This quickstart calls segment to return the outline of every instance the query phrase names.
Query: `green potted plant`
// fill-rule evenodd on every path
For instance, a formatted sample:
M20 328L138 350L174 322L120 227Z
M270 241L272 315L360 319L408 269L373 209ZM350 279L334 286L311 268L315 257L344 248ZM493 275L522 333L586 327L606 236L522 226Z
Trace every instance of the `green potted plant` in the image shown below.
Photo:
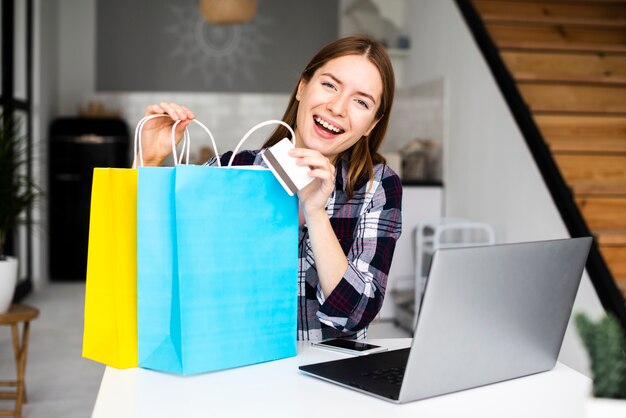
M25 174L24 169L28 161L24 139L19 133L19 125L15 119L6 117L0 113L0 313L4 313L9 309L16 285L18 270L18 260L6 254L6 247L7 234L15 229L20 220L20 215L35 202L40 193L38 188Z
M621 325L615 316L607 314L596 322L591 320L583 312L575 315L575 323L580 336L589 356L593 382L593 397L588 404L588 416L596 416L606 418L614 416L626 417L626 336Z

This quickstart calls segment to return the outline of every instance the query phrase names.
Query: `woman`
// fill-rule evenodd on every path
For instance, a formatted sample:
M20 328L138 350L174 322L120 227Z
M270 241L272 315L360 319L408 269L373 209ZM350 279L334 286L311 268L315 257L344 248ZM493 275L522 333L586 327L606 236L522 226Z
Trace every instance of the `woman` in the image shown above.
M291 95L283 120L294 128L298 147L291 152L298 164L310 167L309 175L316 179L298 193L300 205L298 339L324 339L334 337L362 338L366 336L366 329L381 308L395 244L401 232L401 204L402 190L399 178L385 163L384 158L377 153L386 132L395 88L393 70L388 56L382 44L365 37L353 36L331 42L316 54L302 73L298 84ZM171 118L156 118L146 123L142 142L145 165L159 165L171 151L171 125L181 119L177 128L180 140L184 128L195 116L189 109L174 103L161 103L148 107L146 114L168 114ZM243 151L234 158L234 165L263 164L260 151ZM262 148L270 147L288 135L286 128L279 126ZM224 164L231 158L229 152L220 157Z

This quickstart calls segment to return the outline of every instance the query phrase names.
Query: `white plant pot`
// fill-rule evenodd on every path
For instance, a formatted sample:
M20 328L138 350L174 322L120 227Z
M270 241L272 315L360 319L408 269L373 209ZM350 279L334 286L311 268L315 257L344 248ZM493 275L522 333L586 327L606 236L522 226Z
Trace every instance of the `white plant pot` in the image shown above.
M626 400L610 399L603 398L589 397L587 401L587 405L586 418L622 418L626 417Z
M16 285L18 272L18 260L12 257L8 257L7 260L0 261L0 314L5 313L9 310L13 297Z

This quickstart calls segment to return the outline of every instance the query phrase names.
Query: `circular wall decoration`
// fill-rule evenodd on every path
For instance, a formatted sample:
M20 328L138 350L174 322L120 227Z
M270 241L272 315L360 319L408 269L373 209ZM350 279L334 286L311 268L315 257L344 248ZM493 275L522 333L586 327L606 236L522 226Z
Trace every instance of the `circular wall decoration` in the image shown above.
M218 83L233 87L238 79L245 78L253 82L257 81L254 72L250 70L257 64L264 62L264 58L260 51L262 45L270 44L268 37L263 34L263 28L271 24L271 20L257 15L249 22L241 24L213 25L203 20L195 0L186 5L171 5L173 23L165 29L167 33L175 38L176 47L170 53L171 58L179 63L182 75L201 74L206 87Z

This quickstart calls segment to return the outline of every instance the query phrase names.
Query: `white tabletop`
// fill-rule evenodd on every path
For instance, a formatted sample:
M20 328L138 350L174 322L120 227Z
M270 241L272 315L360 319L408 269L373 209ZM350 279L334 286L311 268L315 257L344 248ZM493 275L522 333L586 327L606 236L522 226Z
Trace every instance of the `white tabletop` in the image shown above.
M300 365L343 358L351 356L312 347L306 342L298 342L298 356L277 361L223 371L191 376L178 376L137 368L122 370L107 367L101 384L92 418L126 417L167 418L204 417L315 417L352 417L365 413L369 416L389 418L396 417L441 417L446 416L487 417L583 417L585 403L591 384L588 378L560 363L551 371L443 396L401 405L391 403L305 375L297 369ZM409 347L411 339L379 339L370 342L393 349Z

